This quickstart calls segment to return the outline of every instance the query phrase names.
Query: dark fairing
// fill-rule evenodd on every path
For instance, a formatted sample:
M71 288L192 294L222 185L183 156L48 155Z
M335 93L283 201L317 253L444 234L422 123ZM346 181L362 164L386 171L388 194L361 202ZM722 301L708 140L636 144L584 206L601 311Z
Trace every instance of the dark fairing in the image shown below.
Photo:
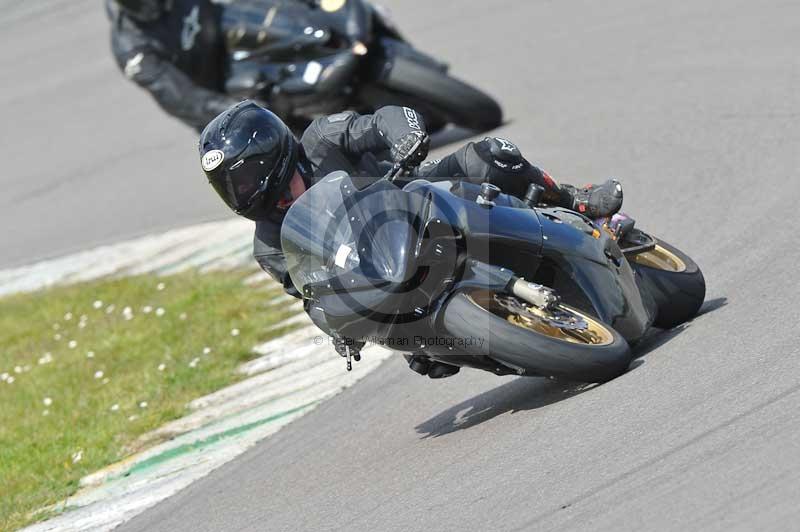
M401 189L384 179L361 189L344 173L332 174L304 194L287 213L281 238L291 278L297 289L323 309L331 329L347 336L374 339L408 352L421 347L414 345L414 338L447 335L437 327L437 316L452 294L481 288L503 293L514 275L554 286L569 304L582 308L614 326L629 342L640 338L652 321L652 312L642 300L632 270L613 241L581 216L561 209L531 210L517 199L501 194L491 209L474 202L480 187L464 183L415 181Z
M541 258L546 265L538 271L536 280L554 288L575 306L595 314L603 321L610 324L630 341L640 338L651 324L653 315L650 301L643 301L634 273L615 241L604 231L599 230L586 218L572 211L560 208L538 209L545 239Z
M406 279L409 266L409 255L416 239L412 220L404 218L410 207L410 196L386 181L379 182L364 190L358 190L346 174L336 172L311 188L292 206L283 223L282 238L290 275L296 287L304 291L326 289L330 283L341 283L350 291L350 285L400 283Z
M332 12L309 8L301 3L285 3L281 5L266 1L261 4L241 3L231 3L224 6L222 14L222 22L225 34L229 36L228 48L240 57L245 52L252 56L267 57L273 61L290 60L307 51L324 49L334 35L354 40L364 40L371 30L369 12L368 8L359 0L352 0L344 4L342 9ZM265 16L270 23L265 27Z
M419 296L420 283L414 279L419 273L415 265L421 240L418 231L422 224L416 215L417 209L412 204L419 197L404 192L387 181L380 181L359 191L346 173L331 174L307 191L290 209L284 220L281 237L288 270L295 287L306 297L314 300L325 309L326 319L331 327L341 332L347 331L350 336L386 335L394 322L414 321L413 312L407 313L409 301Z
M355 55L352 49L356 42L371 43L373 35L373 12L368 4L360 0L348 0L340 9L330 12L319 9L309 9L304 5L283 4L273 11L274 3L266 3L260 8L238 3L226 4L223 13L223 31L236 42L228 42L229 57L225 91L234 96L260 99L269 103L272 110L290 122L293 116L309 116L339 112L344 108L359 107L352 102L352 86L359 76L360 70L367 70L373 59ZM265 12L270 23L265 30Z

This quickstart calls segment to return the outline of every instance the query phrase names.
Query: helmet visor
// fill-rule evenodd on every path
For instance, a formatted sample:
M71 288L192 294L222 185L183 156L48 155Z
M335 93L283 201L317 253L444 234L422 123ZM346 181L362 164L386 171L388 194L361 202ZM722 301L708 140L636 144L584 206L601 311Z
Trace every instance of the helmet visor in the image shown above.
M211 180L211 184L229 207L238 214L248 210L264 191L267 187L271 175L274 169L267 166L261 157L240 161L225 169Z

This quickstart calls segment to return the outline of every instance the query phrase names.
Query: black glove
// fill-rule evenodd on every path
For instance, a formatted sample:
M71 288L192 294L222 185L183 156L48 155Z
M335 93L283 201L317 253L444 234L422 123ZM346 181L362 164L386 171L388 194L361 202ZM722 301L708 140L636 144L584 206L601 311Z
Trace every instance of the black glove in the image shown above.
M396 163L402 164L408 168L419 166L427 157L430 145L430 137L425 133L421 131L416 131L407 134L402 137L395 143L391 149L391 154L392 160Z
M360 360L360 351L365 346L365 342L360 341L350 338L335 336L334 339L334 346L336 351L340 356L345 357L347 354L346 348L349 347L351 356L357 360Z
M591 218L598 218L610 216L619 211L623 202L623 192L621 184L615 178L598 185L588 185L580 190L573 187L573 209Z

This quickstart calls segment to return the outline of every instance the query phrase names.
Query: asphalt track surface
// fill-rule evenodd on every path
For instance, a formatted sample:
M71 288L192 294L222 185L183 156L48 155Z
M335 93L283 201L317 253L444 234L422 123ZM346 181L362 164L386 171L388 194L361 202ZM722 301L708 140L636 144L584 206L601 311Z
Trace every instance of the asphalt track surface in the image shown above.
M676 3L661 0L579 1L395 1L389 2L400 25L417 45L451 62L454 73L479 84L502 100L510 122L496 133L520 143L528 156L565 181L585 182L615 175L626 186L626 209L645 227L694 256L707 277L708 293L704 314L685 326L653 336L627 374L602 386L586 387L537 379L500 378L470 370L438 383L411 373L398 356L360 383L221 469L121 527L124 531L299 530L797 530L800 511L800 365L797 337L799 288L797 206L800 199L800 5L793 1L699 1ZM20 3L3 15L2 67L27 74L0 91L4 118L3 148L15 148L2 174L3 247L12 246L12 261L41 255L41 247L64 249L151 228L218 216L195 176L191 134L159 116L152 104L118 78L98 37L105 31L100 15L88 13L89 1L53 4L51 31L29 36L21 13L40 10ZM10 51L22 42L32 47L23 62ZM184 210L162 211L180 195ZM41 71L38 54L47 54L51 70ZM39 107L27 110L18 104L36 101ZM70 28L79 21L86 33ZM52 152L66 160L49 161Z
M3 151L0 168L0 269L170 228L228 216L224 206L211 194L199 168L194 131L165 116L145 94L122 77L110 53L109 27L101 0L0 0L0 70L3 74L0 84L0 145Z

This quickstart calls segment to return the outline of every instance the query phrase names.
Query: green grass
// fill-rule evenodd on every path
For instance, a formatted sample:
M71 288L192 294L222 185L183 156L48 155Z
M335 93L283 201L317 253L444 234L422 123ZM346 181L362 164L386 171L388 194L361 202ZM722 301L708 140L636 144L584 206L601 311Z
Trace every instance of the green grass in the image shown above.
M267 302L283 292L275 285L245 286L242 281L251 271L202 274L188 273L165 277L145 276L92 282L0 299L0 375L0 397L0 530L15 529L31 522L31 513L63 499L76 491L81 477L121 459L138 436L186 413L186 402L236 381L235 367L252 357L251 346L270 337L264 330L292 314L285 303L269 307ZM125 307L132 309L132 319L125 318Z

